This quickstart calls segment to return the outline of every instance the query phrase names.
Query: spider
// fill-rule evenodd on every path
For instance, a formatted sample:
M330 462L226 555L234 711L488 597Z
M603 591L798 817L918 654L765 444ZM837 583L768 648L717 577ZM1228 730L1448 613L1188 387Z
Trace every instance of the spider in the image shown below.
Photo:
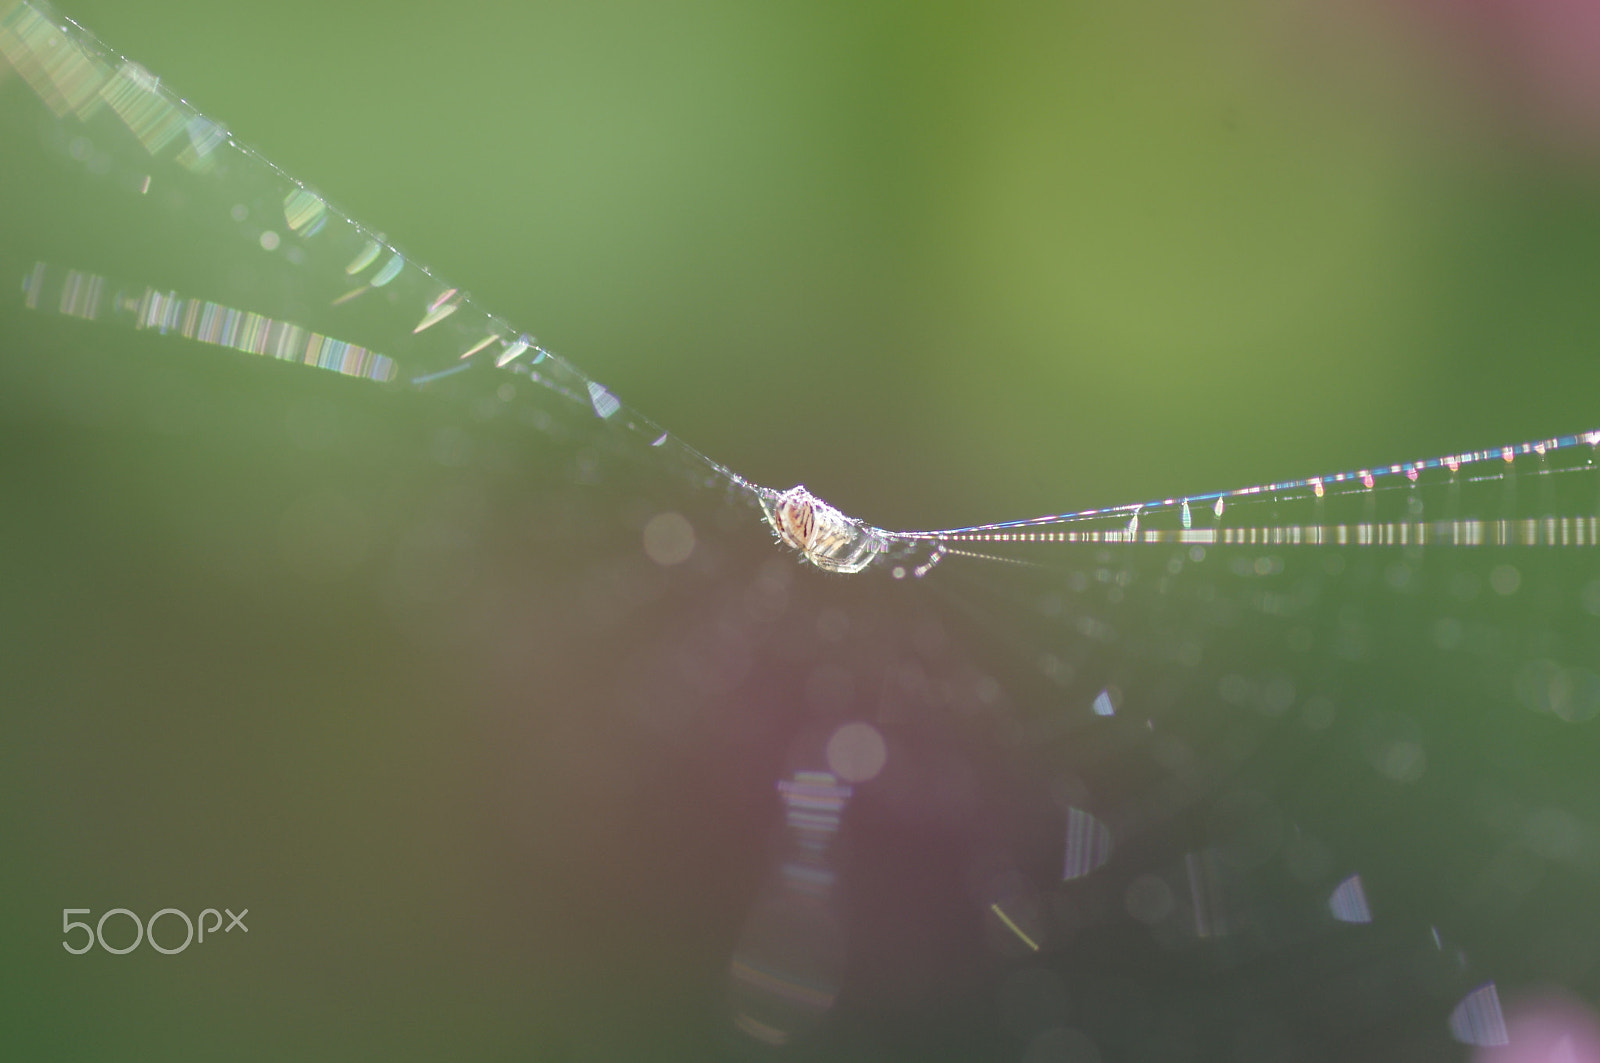
M760 500L768 521L780 541L799 552L804 560L826 571L848 574L861 572L890 547L887 533L846 516L839 510L813 495L801 484L782 492L762 490Z

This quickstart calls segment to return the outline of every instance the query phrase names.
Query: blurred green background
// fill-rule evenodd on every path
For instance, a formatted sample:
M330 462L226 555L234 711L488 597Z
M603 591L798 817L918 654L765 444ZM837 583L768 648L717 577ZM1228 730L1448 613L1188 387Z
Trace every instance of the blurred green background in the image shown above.
M953 526L1299 476L1592 427L1596 421L1594 337L1600 334L1600 170L1585 85L1552 78L1540 42L1584 40L1581 27L1488 25L1495 4L1141 3L1132 5L881 3L301 3L84 0L67 9L264 153L713 457L763 484L805 482L849 511L891 527ZM1558 11L1560 5L1530 3L1507 18Z
M1264 3L1089 5L198 3L83 2L65 9L281 165L703 451L760 483L805 483L851 512L889 527L948 526L1242 485L1594 427L1600 172L1585 100L1537 78L1541 57L1425 7ZM281 523L309 497L367 498L365 475L397 466L424 483L374 518L373 557L431 519L452 534L513 492L436 463L402 421L455 416L313 375L292 378L206 352L188 356L235 405L192 413L204 425L239 423L227 452L71 427L44 460L14 460L17 490L8 645L38 655L7 695L14 701L12 791L24 839L23 957L56 950L54 904L255 904L253 953L192 954L182 968L149 954L6 970L11 1004L83 1057L150 1043L269 1056L314 1042L326 1056L521 1057L539 1033L573 1059L635 1059L661 1040L694 1045L721 1020L705 1008L767 863L782 745L744 705L717 705L694 734L631 725L612 640L568 623L573 587L503 519L408 559L459 597L412 603L399 623L360 591L283 570ZM315 401L338 411L339 441L312 454L285 447L284 425ZM695 630L679 603L723 591L710 580L661 599L639 642ZM448 626L484 593L482 614L518 622L487 648ZM130 356L98 387L133 394L165 370ZM586 563L638 553L634 527L597 530ZM821 604L876 591L796 580ZM559 634L592 656L540 660ZM195 1023L174 1030L171 1000L194 1000ZM741 529L740 544L766 560L771 544ZM73 997L99 1009L76 1027Z

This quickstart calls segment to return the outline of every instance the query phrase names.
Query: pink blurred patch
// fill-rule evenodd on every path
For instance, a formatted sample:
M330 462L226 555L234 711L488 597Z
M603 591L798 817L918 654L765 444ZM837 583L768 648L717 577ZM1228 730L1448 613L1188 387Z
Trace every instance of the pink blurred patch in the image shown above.
M1509 1044L1479 1049L1474 1056L1476 1063L1600 1063L1600 1023L1591 1009L1561 992L1553 991L1522 1000L1508 1009L1507 1024Z
M1544 133L1600 148L1600 23L1600 4L1593 0L1410 0L1409 6L1421 16L1420 30L1429 42L1463 54L1459 56L1486 75L1490 85Z

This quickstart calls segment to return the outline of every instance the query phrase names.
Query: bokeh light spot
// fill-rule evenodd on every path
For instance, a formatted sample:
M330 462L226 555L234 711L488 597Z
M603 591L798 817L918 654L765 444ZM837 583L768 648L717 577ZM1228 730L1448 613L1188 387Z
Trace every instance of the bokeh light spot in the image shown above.
M826 756L830 769L842 780L852 783L864 782L876 777L885 765L887 757L886 743L878 730L868 723L858 721L845 724L834 731L826 746Z
M653 516L645 525L643 532L643 544L646 555L657 564L664 566L673 566L686 561L694 551L696 540L694 530L686 518L675 512L665 512Z
M1500 565L1493 569L1489 578L1490 585L1495 592L1503 596L1509 596L1515 593L1520 588L1521 580L1520 571L1513 565Z
M1124 890L1123 902L1125 908L1132 917L1148 925L1153 925L1169 917L1175 909L1175 898L1169 886L1163 879L1151 874L1144 874L1133 879Z
M1352 875L1342 881L1332 892L1328 902L1330 911L1334 918L1343 923L1365 924L1372 922L1372 913L1359 875Z

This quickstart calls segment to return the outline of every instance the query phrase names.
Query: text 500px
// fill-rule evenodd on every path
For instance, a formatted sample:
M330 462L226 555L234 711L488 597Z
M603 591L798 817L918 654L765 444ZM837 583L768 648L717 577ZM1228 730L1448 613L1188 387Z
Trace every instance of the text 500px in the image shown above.
M236 914L229 909L208 908L201 911L197 920L193 920L183 911L173 908L165 908L151 915L147 921L141 921L138 915L126 908L114 908L104 912L93 926L86 922L72 919L76 915L92 915L92 909L63 909L63 933L68 938L61 943L66 952L78 955L88 952L97 944L106 952L117 955L133 952L143 941L162 954L171 955L183 952L194 941L205 943L207 932L215 936L219 929L228 934L236 929L249 933L243 919L249 912L248 907ZM107 923L113 916L121 916L132 923L132 941L126 944L109 944L104 934ZM157 924L165 917L167 921L162 932L169 942L165 946L156 939ZM173 944L176 933L174 922L181 922L185 929L181 942ZM84 933L81 946L75 947L71 939L74 932L81 929ZM117 923L113 923L114 936L120 943L126 936ZM223 929L222 912L227 914L229 924Z

